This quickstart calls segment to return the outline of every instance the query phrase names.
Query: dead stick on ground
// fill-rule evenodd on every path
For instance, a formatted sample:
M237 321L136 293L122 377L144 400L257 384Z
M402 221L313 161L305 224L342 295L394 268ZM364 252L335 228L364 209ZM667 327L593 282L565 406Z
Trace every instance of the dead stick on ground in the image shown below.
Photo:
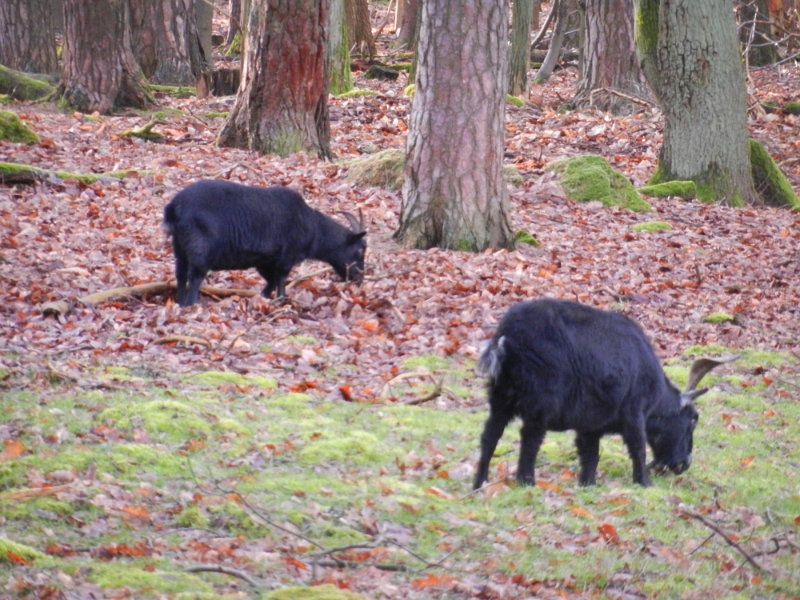
M48 487L26 489L0 494L0 500L18 500L30 498L35 498L55 495L61 492L67 491L72 487L71 484Z
M724 539L727 543L739 552L752 566L761 571L767 573L771 573L752 558L739 544L734 541L719 528L714 524L705 519L702 515L687 511L681 511L684 515L700 521L701 522Z
M187 344L198 344L207 347L211 347L211 343L201 338L181 335L173 335L169 336L166 336L153 341L152 344L165 344L175 342L183 342Z
M198 565L200 566L190 567L184 570L189 573L206 572L215 572L230 575L242 579L255 588L259 588L263 587L253 579L246 573L240 570L222 565Z

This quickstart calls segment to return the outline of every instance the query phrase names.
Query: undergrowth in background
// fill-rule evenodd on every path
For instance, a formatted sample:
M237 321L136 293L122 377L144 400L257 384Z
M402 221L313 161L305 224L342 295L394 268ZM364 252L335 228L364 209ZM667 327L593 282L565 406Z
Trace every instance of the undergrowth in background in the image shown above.
M13 542L0 557L6 593L14 597L51 593L179 597L180 593L226 594L239 590L252 597L280 585L331 582L357 591L361 578L381 579L401 597L420 598L564 593L578 597L792 598L800 587L797 569L800 520L800 398L794 383L775 375L799 362L793 356L753 351L706 379L712 390L698 401L701 414L692 467L680 476L654 477L654 488L633 487L630 461L619 437L603 437L597 488L579 488L572 434L548 433L537 463L537 487L521 489L512 483L518 451L516 427L509 427L493 459L490 486L475 494L470 490L486 408L454 411L431 403L404 405L392 401L361 403L328 398L309 385L303 392L286 390L269 378L210 372L190 376L139 377L120 364L87 374L88 387L58 378L26 382L6 377L0 419L7 442L0 466L0 546ZM447 372L448 384L482 404L482 382L469 372L472 366L434 355L406 359L403 372ZM236 576L183 570L212 562L248 574L256 588ZM689 357L665 368L676 382L686 381Z

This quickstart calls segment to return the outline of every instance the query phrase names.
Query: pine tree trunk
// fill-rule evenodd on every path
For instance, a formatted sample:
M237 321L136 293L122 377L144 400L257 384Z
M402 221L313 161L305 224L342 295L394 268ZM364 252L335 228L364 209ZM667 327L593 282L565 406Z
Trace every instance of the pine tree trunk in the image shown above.
M218 139L218 145L245 148L284 156L303 150L330 159L330 125L327 101L328 83L326 52L327 38L328 0L310 0L300 3L289 0L252 0L247 46L242 71L242 83L234 105Z
M350 67L349 41L348 41L344 7L344 0L330 0L329 29L328 55L329 75L329 89L331 94L339 95L353 89L353 82Z
M195 85L198 79L206 75L208 70L204 54L200 44L196 16L201 13L200 6L206 6L204 0L156 0L159 8L155 24L158 43L158 64L150 80L155 83L178 85Z
M51 0L1 0L0 5L0 64L14 70L31 73L54 73L58 71L58 61L56 53L55 16Z
M403 9L400 21L398 35L393 47L406 49L414 51L418 40L419 27L418 26L420 11L420 7L422 0L405 0Z
M635 105L623 96L613 94L611 90L634 96L647 96L647 88L637 60L634 39L633 6L632 0L585 0L584 40L581 67L581 77L572 103L577 106L589 106L618 114L631 113Z
M228 9L230 17L229 18L229 26L225 42L226 47L228 47L232 44L237 33L240 33L243 26L242 21L242 4L241 0L230 0Z
M512 14L512 24L511 43L509 47L509 78L508 93L513 96L527 97L528 92L527 85L527 74L530 67L530 49L529 51L532 10L532 0L514 0Z
M105 114L118 107L146 108L154 102L147 89L147 83L131 49L130 12L127 0L105 0L101 2L88 2L84 0L65 0L65 27L63 64L58 93L68 103L83 112L91 113L95 111Z
M661 0L657 11L653 10L653 0L644 0L639 7L637 41L641 45L643 61L652 61L644 70L661 106L664 120L664 138L653 183L674 180L694 180L698 188L698 198L704 201L716 201L736 205L758 202L753 183L750 166L746 117L746 90L733 13L730 4L723 0ZM658 34L656 40L651 39L654 31Z
M348 38L351 44L355 46L357 52L366 57L373 58L377 53L372 34L369 9L367 0L345 0L345 5L348 33Z
M402 211L399 230L394 234L406 247L419 248L439 247L467 251L481 251L489 247L512 248L515 242L508 220L508 195L502 172L504 139L505 93L507 82L507 5L505 0L425 0L422 4L422 26L418 49L418 63L408 136Z

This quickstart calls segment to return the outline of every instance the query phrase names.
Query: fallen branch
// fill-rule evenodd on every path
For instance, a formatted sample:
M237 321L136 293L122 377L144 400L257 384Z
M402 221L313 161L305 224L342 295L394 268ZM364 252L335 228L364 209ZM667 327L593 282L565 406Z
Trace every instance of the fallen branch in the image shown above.
M259 588L263 587L246 573L240 570L222 565L198 565L198 566L186 568L185 572L191 573L206 572L213 572L227 574L242 579L255 588Z
M351 568L357 568L372 567L381 570L397 572L405 572L410 570L406 565L398 564L372 563L362 562L347 560L331 559L333 560L318 561L316 565L324 567Z
M36 498L55 495L59 493L67 491L72 487L69 483L65 485L26 489L12 492L8 492L0 494L0 501L9 500L19 500L31 498Z
M687 511L682 511L682 514L697 520L701 522L725 540L725 542L739 552L752 566L760 571L767 573L771 572L766 569L753 559L753 557L744 550L738 543L733 540L719 528L719 527L705 519L702 515Z
M201 338L181 335L169 335L171 336L166 336L153 341L152 344L166 344L176 342L183 342L187 344L198 344L209 348L211 347L211 343Z
M146 295L159 295L177 289L176 284L170 281L148 283L125 287L120 287L98 292L79 298L78 301L87 306L93 306L107 301L116 297L134 297L139 298ZM243 297L252 297L258 295L259 291L248 289L226 288L218 288L201 285L200 292L204 294L220 298L236 295Z

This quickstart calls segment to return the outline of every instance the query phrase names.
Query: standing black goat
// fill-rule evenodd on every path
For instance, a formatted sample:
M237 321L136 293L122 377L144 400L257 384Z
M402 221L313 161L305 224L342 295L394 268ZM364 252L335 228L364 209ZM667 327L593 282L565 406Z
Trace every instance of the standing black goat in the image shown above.
M363 215L359 220L349 213L343 213L350 225L348 229L327 216L309 207L298 193L286 187L256 188L223 181L209 180L195 183L180 191L166 207L164 213L164 227L171 238L176 261L177 301L182 307L197 303L200 285L209 271L256 268L267 284L261 293L268 298L275 289L278 297L284 296L286 278L293 267L306 259L317 259L329 263L342 279L359 282L363 279L366 245Z
M687 383L687 391L682 393L667 379L646 336L637 324L624 316L568 301L546 299L520 303L508 311L482 353L478 364L488 372L490 413L481 438L481 456L474 484L476 490L487 480L491 458L507 424L517 415L522 420L520 453L517 480L522 484L533 485L536 456L547 431L575 430L577 449L581 465L580 485L594 485L599 457L599 440L605 434L621 434L633 463L633 482L646 486L651 485L646 470L646 441L651 446L654 456L653 467L658 471L671 470L676 474L687 470L691 462L693 432L699 418L693 400L707 391L694 389L704 375L718 365L735 359L700 359L693 364Z

